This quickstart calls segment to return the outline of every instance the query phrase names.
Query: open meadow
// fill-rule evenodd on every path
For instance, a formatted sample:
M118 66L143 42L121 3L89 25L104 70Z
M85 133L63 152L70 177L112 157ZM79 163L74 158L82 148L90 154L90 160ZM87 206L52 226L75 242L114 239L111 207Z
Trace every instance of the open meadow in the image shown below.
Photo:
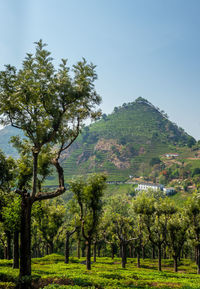
M126 269L121 269L121 262L120 258L115 258L113 259L106 257L97 258L97 262L92 264L92 270L88 272L84 263L85 259L70 258L70 264L64 264L64 256L53 254L40 258L32 259L32 289L46 288L51 289L56 288L61 289L68 288L72 288L76 289L81 288L120 288L167 288L195 289L200 288L200 275L196 275L196 265L192 261L185 259L180 261L178 274L173 272L173 261L168 259L163 261L162 272L157 272L157 260L151 260L149 259L141 260L141 268L137 268L137 260L129 258L127 264ZM12 269L12 260L0 260L0 288L9 289L16 288L18 277L18 269Z

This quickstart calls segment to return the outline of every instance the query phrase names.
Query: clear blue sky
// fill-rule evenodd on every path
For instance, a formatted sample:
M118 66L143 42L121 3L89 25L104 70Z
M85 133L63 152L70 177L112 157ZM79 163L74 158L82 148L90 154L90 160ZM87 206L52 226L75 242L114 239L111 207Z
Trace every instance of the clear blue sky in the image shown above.
M98 93L102 96L103 102L101 106L103 112L108 113L112 112L114 107L121 105L125 102L132 102L139 96L144 97L167 113L172 121L176 123L197 139L200 139L200 16L200 0L194 0L16 0L0 0L0 69L3 69L3 65L8 63L19 67L26 53L32 51L34 47L33 43L41 38L46 42L57 66L60 58L68 58L71 65L83 57L97 65L98 80L96 86Z

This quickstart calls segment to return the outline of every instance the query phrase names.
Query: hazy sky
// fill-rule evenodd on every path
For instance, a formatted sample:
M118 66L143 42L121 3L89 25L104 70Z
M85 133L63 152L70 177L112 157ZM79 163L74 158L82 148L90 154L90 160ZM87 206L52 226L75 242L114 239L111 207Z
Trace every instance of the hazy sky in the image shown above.
M2 70L4 64L12 64L19 68L26 52L33 51L34 42L42 38L47 43L57 66L60 58L68 58L70 66L83 57L97 65L98 80L96 84L97 91L102 97L103 101L101 106L104 113L111 113L114 107L121 105L125 102L132 102L140 95L168 113L170 120L175 122L195 138L200 139L200 16L200 0L16 0L0 0L0 69Z

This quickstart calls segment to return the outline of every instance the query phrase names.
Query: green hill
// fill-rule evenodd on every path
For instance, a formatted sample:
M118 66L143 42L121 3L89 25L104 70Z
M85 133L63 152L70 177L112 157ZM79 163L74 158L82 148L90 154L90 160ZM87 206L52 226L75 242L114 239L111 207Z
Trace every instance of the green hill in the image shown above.
M160 157L167 153L176 153L180 151L186 154L187 152L186 146L195 143L195 140L175 124L170 121L165 113L154 106L142 97L139 97L136 101L126 104L124 104L120 107L115 107L113 113L107 115L103 114L102 118L89 126L85 127L75 143L71 146L69 151L62 155L62 159L66 180L70 180L72 176L82 174L96 172L105 172L109 175L109 180L124 180L128 179L130 175L137 176L144 174L148 175L151 171L151 160ZM6 154L17 156L16 152L9 143L10 136L19 134L22 135L20 131L11 127L6 127L0 131L0 147ZM55 183L53 175L48 181L49 186Z
M131 175L138 176L145 171L150 172L151 167L149 164L152 158L159 157L165 153L173 152L177 152L179 147L183 147L191 143L195 143L195 140L175 124L168 120L167 115L162 111L155 107L145 99L139 97L135 102L124 104L120 107L114 109L113 113L108 116L104 114L100 120L84 129L82 133L68 154L63 156L63 162L66 178L71 178L72 175L104 171L109 175L109 180L125 180Z

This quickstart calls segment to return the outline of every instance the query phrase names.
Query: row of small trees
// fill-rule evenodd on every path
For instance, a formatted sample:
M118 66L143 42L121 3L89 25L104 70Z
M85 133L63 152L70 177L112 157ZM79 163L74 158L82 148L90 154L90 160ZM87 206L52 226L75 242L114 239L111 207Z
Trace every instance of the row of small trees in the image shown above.
M125 268L127 260L127 252L130 256L134 256L129 251L134 250L137 256L138 262L138 267L140 267L140 254L146 249L146 256L150 257L150 250L154 258L157 251L158 263L158 269L161 270L161 262L162 258L167 256L174 259L174 271L177 272L178 268L178 260L185 250L185 256L191 255L194 250L197 264L197 273L200 274L200 265L199 261L200 249L200 198L197 193L188 199L183 208L177 207L169 198L165 197L160 193L150 192L140 192L134 198L127 195L118 195L108 198L103 196L103 191L105 187L106 177L102 175L92 175L85 179L81 177L70 182L70 189L73 193L73 198L66 205L60 201L51 202L47 201L43 203L39 202L33 206L33 211L32 228L33 232L32 241L32 248L33 256L41 256L47 253L62 252L63 244L65 241L65 262L69 263L69 254L70 238L76 231L76 237L78 245L78 255L80 258L80 244L86 251L86 261L87 269L91 270L91 248L93 244L94 260L96 259L96 248L104 248L104 255L108 254L106 247L110 247L112 258L117 251L122 259L122 267ZM20 231L20 198L11 193L1 198L1 206L2 208L1 217L5 239L1 238L2 242L7 249L4 253L5 257L11 257L10 250L10 243L11 237L13 234L14 254L14 267L18 266L19 255L17 253L17 249L18 243L16 233ZM9 201L12 196L12 202Z

